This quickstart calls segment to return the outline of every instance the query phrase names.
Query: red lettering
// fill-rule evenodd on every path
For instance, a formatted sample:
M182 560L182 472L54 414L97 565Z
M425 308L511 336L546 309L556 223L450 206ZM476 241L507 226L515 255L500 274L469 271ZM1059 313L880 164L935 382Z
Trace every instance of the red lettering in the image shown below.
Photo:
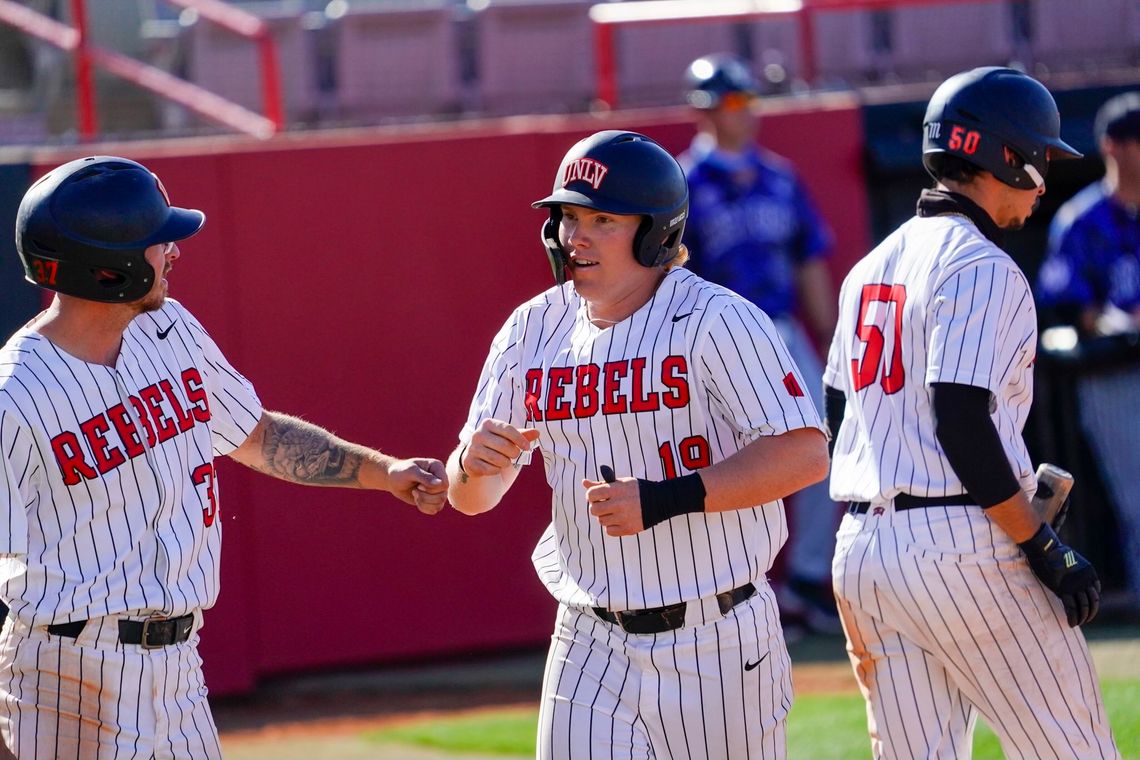
M972 130L968 131L963 127L959 125L955 125L952 129L948 142L948 147L952 150L960 150L969 155L975 154L980 141L980 134L976 131Z
M792 372L788 372L783 379L783 384L789 394L794 397L803 397L804 393L797 380Z
M980 139L980 133L976 131L970 131L967 134L963 144L963 151L967 154L971 155L976 152Z
M214 522L218 512L218 507L214 484L216 475L212 461L198 466L191 473L192 482L196 485L205 484L207 500L202 508L204 525L209 528Z
M52 448L60 468L65 484L70 486L79 483L81 478L92 479L97 477L96 470L87 463L81 450L77 436L72 431L66 431L54 437L51 441Z
M854 390L859 392L873 383L882 374L880 382L884 393L893 394L902 389L905 383L905 370L902 357L902 324L906 295L905 284L864 284L862 289L856 336L865 345L861 359L851 359L851 367ZM890 321L894 342L889 358L884 362L883 356L886 345L884 328L888 327ZM872 306L877 303L885 303L884 307Z
M627 375L629 370L629 360L607 362L603 367L603 391L602 414L618 414L627 412L627 398L621 394L621 379Z
M160 443L168 440L176 435L178 431L161 406L162 398L157 385L150 385L140 390L139 393L149 412L154 425L158 433L158 439Z
M574 367L558 367L549 369L549 384L546 409L546 421L569 419L571 415L571 407L563 398L564 387L573 381Z
M55 285L58 271L58 262L53 260L33 258L29 258L34 271L34 276L37 282L42 285Z
M687 363L684 356L669 356L663 361L662 370L662 382L670 391L662 394L662 400L665 406L670 409L683 408L689 404L690 394L687 378Z
M196 368L188 368L182 372L181 376L188 401L190 405L189 410L194 419L199 422L208 422L211 418L208 396L204 388L204 383L199 372Z
M541 368L533 368L527 371L525 379L526 387L525 404L527 411L528 420L533 421L541 421L543 418L541 409L539 404L541 396L542 377L543 373Z
M144 450L137 428L127 412L123 404L117 404L106 412L126 450L127 457L132 459L140 455Z
M174 391L171 381L165 378L159 382L159 386L162 390L166 398L172 407L179 432L185 432L194 426L194 419L184 411Z
M577 395L574 415L578 418L589 417L597 414L599 406L599 399L597 388L600 369L596 364L580 365L576 369L577 380L576 387Z
M106 414L100 414L80 424L80 428L87 440L94 456L96 466L100 474L104 474L126 462L126 457L118 447L112 447L106 439L106 434L111 430L111 425L107 418Z
M684 466L692 471L706 467L711 463L711 456L708 441L702 436L697 435L684 438L678 445L681 461Z
M660 405L659 393L654 392L645 394L643 389L644 383L645 369L647 361L645 358L636 358L631 360L632 378L632 385L630 411L635 413L656 411Z
M710 448L706 438L698 435L684 438L677 447L682 465L692 471L706 467L711 463ZM672 444L668 442L663 442L658 449L659 456L661 457L665 479L672 479L679 475Z
M142 424L146 434L147 446L153 448L157 443L157 439L146 409L140 399L135 396L130 396L129 400L137 415L139 422Z

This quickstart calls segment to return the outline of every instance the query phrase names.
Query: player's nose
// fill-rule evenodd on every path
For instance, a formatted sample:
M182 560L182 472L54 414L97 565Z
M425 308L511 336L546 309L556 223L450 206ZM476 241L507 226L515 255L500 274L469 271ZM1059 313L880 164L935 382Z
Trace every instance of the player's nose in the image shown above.
M589 247L589 238L585 235L581 225L574 223L565 226L565 245L576 250L582 248Z

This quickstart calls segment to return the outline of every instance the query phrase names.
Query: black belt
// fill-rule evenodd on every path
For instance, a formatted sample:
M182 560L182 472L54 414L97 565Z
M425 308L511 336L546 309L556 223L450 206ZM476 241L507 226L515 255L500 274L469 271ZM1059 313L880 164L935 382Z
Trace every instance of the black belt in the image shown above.
M628 633L641 634L652 634L661 633L680 628L684 625L687 602L654 608L613 612L604 608L593 607L594 613L600 618L608 622L619 626ZM730 591L717 594L716 599L722 614L727 614L730 610L756 593L756 587L750 582Z
M916 496L900 492L893 500L893 505L896 511L920 508L946 506L978 506L977 501L968 494L964 494L936 497L928 497ZM850 502L848 512L852 514L865 514L870 508L870 502Z
M188 640L193 628L194 617L192 613L180 617L172 618L158 618L141 621L119 620L119 639L121 643L140 645L145 649L159 648ZM49 634L77 639L87 623L87 619L66 623L48 625L46 629Z

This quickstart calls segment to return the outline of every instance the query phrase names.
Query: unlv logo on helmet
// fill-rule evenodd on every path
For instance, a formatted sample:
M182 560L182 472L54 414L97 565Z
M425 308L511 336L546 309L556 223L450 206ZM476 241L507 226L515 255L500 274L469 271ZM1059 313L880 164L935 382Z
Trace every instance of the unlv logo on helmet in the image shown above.
M604 177L609 171L608 167L591 158L580 158L572 161L567 167L564 174L562 183L563 188L574 181L580 180L587 182L597 191Z

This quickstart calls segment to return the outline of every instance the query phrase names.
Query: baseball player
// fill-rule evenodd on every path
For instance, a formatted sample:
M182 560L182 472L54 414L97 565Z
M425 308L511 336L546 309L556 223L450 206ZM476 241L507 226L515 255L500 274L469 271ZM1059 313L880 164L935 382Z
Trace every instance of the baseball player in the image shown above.
M544 677L538 744L539 758L705 758L784 757L786 748L785 719L792 700L789 661L767 572L787 533L781 498L824 477L828 461L821 423L797 369L768 316L746 300L681 268L689 254L680 242L689 204L685 176L672 156L649 138L632 132L603 131L575 143L561 163L550 195L533 204L550 212L542 233L558 285L517 307L495 337L457 447L449 459L450 501L460 511L473 515L495 507L536 444L553 494L551 522L532 554L539 577L560 605Z
M978 714L997 732L1007 758L1118 758L1088 650L1078 626L1096 615L1100 585L1094 568L1039 518L1029 503L1035 488L1033 469L1021 434L1032 400L1032 375L1037 339L1036 312L1027 279L1000 246L1003 231L1021 228L1043 193L1051 160L1080 155L1060 139L1060 118L1053 97L1038 81L1015 70L989 67L957 74L938 87L925 111L923 160L937 186L920 194L916 213L851 270L840 291L839 320L824 376L828 425L835 435L830 496L851 503L838 534L832 575L850 658L866 701L873 754L875 758L969 758Z
M203 610L212 606L218 593L221 520L213 459L223 454L259 471L298 483L386 490L428 514L442 509L447 494L443 463L428 459L399 460L337 438L319 427L264 408L250 383L232 367L194 316L167 295L167 276L180 253L177 241L193 236L205 221L202 212L172 207L158 178L137 162L115 157L90 157L66 163L45 175L23 197L16 223L16 244L28 278L56 294L49 308L14 334L0 353L0 599L11 608L0 637L0 736L18 758L218 758L220 753L196 647Z

